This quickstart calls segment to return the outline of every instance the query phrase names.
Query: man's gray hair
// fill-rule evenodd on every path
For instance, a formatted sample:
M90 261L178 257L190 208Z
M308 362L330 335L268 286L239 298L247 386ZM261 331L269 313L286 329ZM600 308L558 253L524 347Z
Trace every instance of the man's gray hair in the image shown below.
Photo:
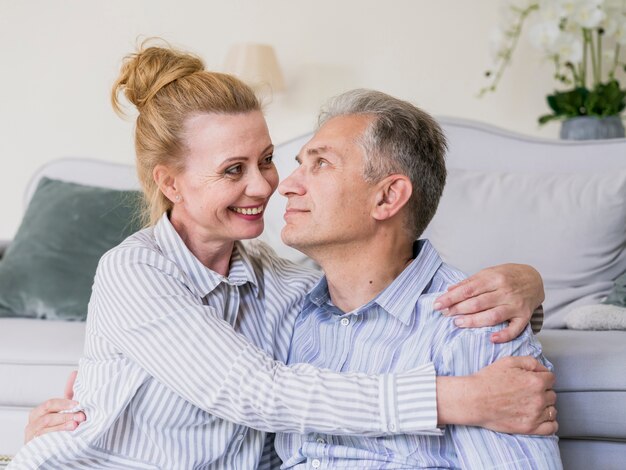
M403 174L409 178L413 187L413 192L408 203L408 213L407 228L413 238L418 238L430 222L436 211L446 180L445 154L447 149L446 140L442 129L431 116L410 103L377 91L364 89L357 89L342 94L330 100L319 114L318 128L334 117L346 115L371 115L374 119L359 141L365 151L364 176L367 181L377 182L394 173Z

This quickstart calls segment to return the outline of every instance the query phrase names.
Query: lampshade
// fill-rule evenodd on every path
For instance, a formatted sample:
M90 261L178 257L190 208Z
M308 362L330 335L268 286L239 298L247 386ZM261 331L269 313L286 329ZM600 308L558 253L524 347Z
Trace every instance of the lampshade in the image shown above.
M257 91L262 87L269 86L273 92L285 90L285 84L273 47L265 44L247 43L249 44L236 44L231 47L224 63L224 72L235 75Z

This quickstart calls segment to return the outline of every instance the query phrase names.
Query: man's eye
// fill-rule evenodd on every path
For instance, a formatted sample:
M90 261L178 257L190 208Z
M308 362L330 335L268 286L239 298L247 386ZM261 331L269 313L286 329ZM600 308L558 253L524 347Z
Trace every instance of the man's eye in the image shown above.
M320 168L324 168L322 167L328 166L328 162L326 160L322 159L318 159L316 165Z
M238 175L242 173L242 169L241 165L234 165L232 166L227 168L224 173L228 175Z

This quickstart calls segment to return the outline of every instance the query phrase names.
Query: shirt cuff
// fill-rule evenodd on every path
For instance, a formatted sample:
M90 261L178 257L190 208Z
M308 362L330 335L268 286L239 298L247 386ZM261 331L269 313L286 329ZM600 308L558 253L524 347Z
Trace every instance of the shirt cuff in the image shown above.
M405 433L431 435L441 435L442 431L437 426L436 376L433 363L429 363L406 372L385 376L380 383L382 429L389 434Z
M540 332L542 328L544 319L544 310L542 305L539 305L533 312L530 321L531 328L534 334L536 334Z

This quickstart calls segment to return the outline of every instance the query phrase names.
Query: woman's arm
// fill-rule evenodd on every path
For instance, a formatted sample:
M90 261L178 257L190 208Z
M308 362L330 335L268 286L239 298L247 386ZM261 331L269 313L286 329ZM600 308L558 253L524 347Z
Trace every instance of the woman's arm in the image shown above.
M521 264L505 264L485 269L449 288L448 292L439 298L434 307L448 316L460 315L454 323L463 328L493 326L509 320L509 327L493 334L491 340L495 343L508 342L520 335L528 323L532 322L533 330L537 333L541 328L543 320L543 310L540 305L545 299L542 277L533 267Z
M540 405L554 400L554 393L550 389L554 378L551 373L543 372L536 362L528 358L510 358L500 360L474 375L465 377L437 377L436 388L437 392L436 403L423 408L429 416L436 417L439 424L463 424L486 427L495 430L507 432L548 434L554 432L557 423L546 421ZM85 418L82 413L57 414L59 410L71 408L75 403L70 401L66 400L51 399L34 409L30 416L26 431L26 441L37 435L58 430L73 429ZM235 333L229 325L210 314L203 315L203 308L195 298L189 307L200 312L199 318L207 317L208 323L202 325L202 331L214 321L222 324L220 330L228 343L239 344L259 354L246 340ZM414 371L416 396L435 389L435 377L429 370ZM126 276L119 276L113 283L122 284L109 290L114 297L117 288L133 297L136 290L122 280ZM413 432L431 432L435 424L416 417L418 421ZM213 363L214 357L193 360L195 368L200 367L202 359L207 361L205 368ZM177 287L178 294L190 301L188 290ZM269 358L261 353L263 362L274 364ZM170 272L163 281L167 284L172 282ZM148 264L137 270L154 270ZM336 414L333 402L329 405L332 415ZM141 284L141 276L134 276L134 282ZM145 311L152 299L140 308ZM191 351L188 357L193 358L197 351ZM384 428L386 423L379 423L379 429ZM376 391L372 395L381 400ZM208 331L207 336L211 337L214 332ZM372 378L366 378L371 387ZM373 412L379 419L381 413ZM120 312L124 312L124 307L120 305ZM375 417L370 415L369 420L374 421ZM232 336L238 341L230 342ZM140 291L144 289L140 286L135 286ZM162 304L157 310L162 313ZM273 426L271 430L282 429ZM343 375L342 380L350 380ZM505 282L500 288L506 288ZM114 321L113 330L117 327ZM184 329L183 334L190 330ZM487 275L493 274L488 270Z
M337 434L379 435L397 432L437 431L434 370L431 364L407 372L377 376L362 374L338 374L302 363L289 367L274 360L238 334L216 309L203 303L185 284L186 279L173 263L149 249L131 247L113 250L103 257L97 271L90 303L90 326L93 334L112 345L121 355L197 407L224 419L265 431L306 432L314 431Z

